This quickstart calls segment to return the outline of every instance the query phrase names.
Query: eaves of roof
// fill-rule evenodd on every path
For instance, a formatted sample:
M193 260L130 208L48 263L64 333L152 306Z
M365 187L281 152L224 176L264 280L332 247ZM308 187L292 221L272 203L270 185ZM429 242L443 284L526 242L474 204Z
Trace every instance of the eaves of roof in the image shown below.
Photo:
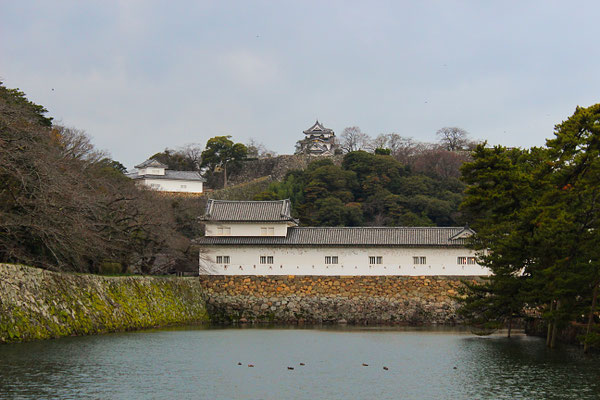
M132 179L148 179L171 180L187 181L202 182L206 182L206 180L194 172L195 175L190 174L188 175L181 174L177 174L177 172L181 173L182 172L189 172L187 171L165 171L165 175L141 174L132 174L128 176Z
M255 236L238 237L234 236L214 236L197 238L197 243L206 245L227 246L279 246L310 247L463 247L467 244L465 239L451 239L458 233L465 229L461 227L289 227L285 237Z

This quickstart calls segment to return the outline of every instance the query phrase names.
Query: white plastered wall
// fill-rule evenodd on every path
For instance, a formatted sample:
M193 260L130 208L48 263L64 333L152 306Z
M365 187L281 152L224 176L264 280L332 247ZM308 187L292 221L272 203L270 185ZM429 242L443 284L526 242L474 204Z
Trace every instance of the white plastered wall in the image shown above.
M203 182L199 181L174 180L168 179L156 179L146 178L142 180L144 185L148 186L155 190L162 191L173 192L196 193L203 193Z
M146 168L138 169L138 174L141 175L160 175L164 176L165 174L165 168L160 168L148 167L150 168Z
M287 232L288 222L274 223L252 223L248 222L238 223L233 223L229 222L225 223L216 223L207 221L205 224L205 236L222 236L219 232L219 228L229 228L229 236L247 237L250 236L263 236L262 233L261 228L273 228L273 236L286 236Z
M357 275L361 276L392 275L418 276L427 275L449 275L458 276L489 275L489 270L477 264L458 265L458 257L474 257L476 253L465 248L397 248L303 247L212 246L205 246L200 254L200 266L199 271L201 275ZM382 264L369 265L369 256L383 256ZM325 256L338 256L338 264L325 265ZM226 264L216 264L216 256L229 256L230 262ZM273 256L273 264L260 264L260 256ZM426 263L422 265L414 265L413 256L426 257Z

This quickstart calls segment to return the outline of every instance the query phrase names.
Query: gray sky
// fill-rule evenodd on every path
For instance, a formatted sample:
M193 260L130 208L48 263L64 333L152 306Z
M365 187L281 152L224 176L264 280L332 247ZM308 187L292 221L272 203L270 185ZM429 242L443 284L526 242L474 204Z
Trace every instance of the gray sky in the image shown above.
M20 87L32 101L44 105L58 122L87 131L98 146L129 167L157 152L195 142L204 144L212 136L229 134L242 143L252 136L280 154L293 153L295 143L317 117L338 134L347 126L357 126L371 135L393 132L422 141L435 141L435 131L444 126L459 126L470 132L473 138L485 139L494 144L527 147L541 145L552 135L554 125L570 116L577 105L588 106L600 101L600 54L598 50L600 1L392 1L388 2L346 1L177 1L0 1L0 78L8 88Z

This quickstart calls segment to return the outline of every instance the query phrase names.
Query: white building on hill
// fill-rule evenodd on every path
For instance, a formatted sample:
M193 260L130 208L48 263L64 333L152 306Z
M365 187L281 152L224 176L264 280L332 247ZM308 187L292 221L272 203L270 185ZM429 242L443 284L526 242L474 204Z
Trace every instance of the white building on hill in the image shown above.
M205 236L196 240L201 246L199 271L201 275L407 275L411 276L434 275L489 275L489 271L477 263L476 253L465 247L465 239L474 233L469 227L298 227L298 221L291 217L290 200L268 201L234 201L208 200L206 215L200 219L206 224Z
M149 159L140 164L135 166L136 172L127 175L138 183L145 185L155 190L168 192L191 193L202 193L204 180L197 171L176 171L168 170L167 166L154 159Z

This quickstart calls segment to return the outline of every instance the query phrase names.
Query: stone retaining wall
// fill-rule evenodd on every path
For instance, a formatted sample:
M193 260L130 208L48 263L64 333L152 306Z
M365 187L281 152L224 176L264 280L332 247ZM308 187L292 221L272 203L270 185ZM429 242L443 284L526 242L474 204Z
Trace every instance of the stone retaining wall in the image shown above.
M464 280L472 282L480 280L476 277L412 276L364 276L360 277L344 276L200 276L200 282L205 292L207 310L212 320L224 322L268 322L315 323L330 322L359 324L453 324L461 321L456 313L457 303L453 298Z
M196 278L171 278L134 276L128 277L110 277L82 274L57 273L35 268L17 265L0 264L0 343L52 338L61 336L90 334L146 328L158 326L199 322L208 320L201 289Z
M323 157L313 155L299 154L297 155L282 155L254 160L249 160L242 163L242 167L235 171L232 171L227 180L233 184L246 182L260 177L271 176L276 180L282 180L290 170L304 170L313 161L323 159ZM343 160L343 154L326 157L332 160L333 164L340 165ZM303 136L301 133L299 136Z

